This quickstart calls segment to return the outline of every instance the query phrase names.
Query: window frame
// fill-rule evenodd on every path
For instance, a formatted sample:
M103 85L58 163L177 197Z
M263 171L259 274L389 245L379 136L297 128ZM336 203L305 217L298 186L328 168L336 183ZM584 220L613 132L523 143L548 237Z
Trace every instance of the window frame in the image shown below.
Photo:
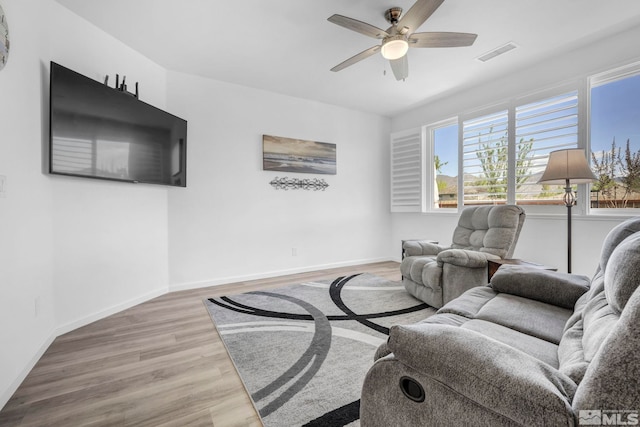
M447 119L434 121L411 130L421 129L421 161L423 166L422 199L421 209L410 211L434 214L457 214L464 208L463 143L464 121L505 110L508 112L508 124L509 168L507 197L506 204L517 204L515 182L515 168L516 124L515 111L517 107L576 91L578 98L578 135L577 148L584 149L591 167L591 88L640 74L640 61L636 61L597 72L586 73L569 80L505 100L459 112L456 116ZM433 165L434 157L434 145L433 131L438 128L452 124L457 119L458 129L458 209L435 209L427 202L433 198L434 171L427 165ZM590 197L591 184L580 184L575 187L578 195L576 204L573 208L573 215L596 220L621 217L636 216L640 213L639 208L591 208ZM559 215L566 215L566 207L562 205L524 205L528 213L541 217L555 218ZM406 130L394 132L392 135L410 132ZM391 212L404 212L395 209Z
M587 151L589 164L591 167L591 89L595 87L601 86L628 78L640 75L640 61L637 61L598 73L592 74L587 77L585 83L586 100L585 105L585 115L587 124L588 146ZM636 216L640 213L640 209L636 208L592 208L591 203L587 203L585 208L586 214L594 217L615 216ZM591 184L588 184L588 192L590 195Z
M585 100L586 90L585 86L576 80L570 82L559 84L520 96L466 113L459 116L459 130L462 130L464 121L476 119L486 115L494 114L506 110L508 123L507 137L508 141L508 183L506 203L526 207L527 214L565 214L567 208L563 205L538 205L518 204L516 197L516 173L515 169L516 159L516 108L572 92L576 92L578 97L578 143L576 148L584 148L589 154L588 145L585 136L589 132L584 119L585 109ZM589 204L587 198L579 196L583 194L589 194L587 184L579 184L577 188L578 195L577 202L574 208L574 213L580 215L585 213ZM459 136L459 163L462 161L462 136ZM459 166L459 182L461 182L463 172L460 163ZM459 193L459 198L464 199L464 195Z

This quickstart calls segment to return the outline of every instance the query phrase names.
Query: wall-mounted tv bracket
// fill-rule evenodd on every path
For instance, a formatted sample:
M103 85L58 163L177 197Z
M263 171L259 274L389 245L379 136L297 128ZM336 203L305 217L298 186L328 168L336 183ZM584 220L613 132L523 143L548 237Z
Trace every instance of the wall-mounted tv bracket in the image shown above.
M127 89L126 80L126 76L123 76L122 82L120 84L119 79L119 74L116 74L115 89L119 91L123 92L136 98L139 98L139 86L137 81L135 84L135 92L133 93L128 91ZM104 85L108 86L109 75L105 75Z

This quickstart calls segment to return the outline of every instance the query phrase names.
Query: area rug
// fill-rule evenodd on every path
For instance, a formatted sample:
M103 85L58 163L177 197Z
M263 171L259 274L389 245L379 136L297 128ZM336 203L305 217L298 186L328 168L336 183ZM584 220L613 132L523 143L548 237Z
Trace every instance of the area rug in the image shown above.
M390 325L413 323L434 314L435 310L408 294L400 282L394 282L369 274L361 274L324 282L309 282L266 291L259 291L224 297L206 299L205 303L231 357L266 427L297 426L359 426L359 400L364 377L372 363L376 348L386 341Z

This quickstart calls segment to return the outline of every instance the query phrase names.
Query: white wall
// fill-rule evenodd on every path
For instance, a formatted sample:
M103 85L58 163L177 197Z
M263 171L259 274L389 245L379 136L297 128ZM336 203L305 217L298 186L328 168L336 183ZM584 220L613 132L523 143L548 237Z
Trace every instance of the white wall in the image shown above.
M42 53L40 32L32 30L40 25L39 19L35 19L27 9L35 7L23 1L2 1L3 9L7 15L12 44L8 64L0 73L0 174L7 177L6 198L0 198L0 341L2 345L0 352L0 408L9 396L26 366L49 340L55 326L55 315L53 307L52 250L52 201L50 180L41 173L41 152L43 103L41 68L38 61ZM36 317L34 300L39 297L39 311Z
M435 122L545 89L621 65L639 60L637 49L633 49L640 37L640 28L635 28L603 40L595 41L588 47L567 52L538 64L533 64L519 72L502 76L477 87L463 89L444 95L439 99L392 118L392 132L409 129ZM552 215L528 215L514 256L536 262L557 266L561 272L567 270L566 256L567 238L566 208L558 207ZM599 256L601 243L608 231L624 219L619 217L589 217L573 212L573 235L572 272L592 276ZM401 239L420 237L437 239L446 244L450 243L457 217L438 214L412 214L398 213L392 215L391 230L393 244L399 246ZM500 56L493 61L501 61Z
M11 31L12 48L8 64L0 74L0 174L7 177L7 198L0 198L0 405L2 407L55 336L167 291L170 283L176 288L360 262L389 259L389 238L387 137L391 120L367 114L173 73L168 81L165 70L51 0L2 0ZM127 75L129 82L140 81L141 100L189 119L188 189L51 176L43 172L43 145L48 139L48 79L51 60L100 81L107 75ZM267 184L277 174L261 171L261 137L263 133L336 143L338 147L338 175L325 177L331 186L324 192L276 191Z
M169 196L170 282L173 289L262 277L326 267L389 259L389 233L388 192L389 182L388 149L389 119L319 103L177 73L169 72L168 103L174 113L188 120L188 188L171 189ZM295 174L262 170L262 134L332 143L337 144L337 175ZM323 178L330 185L325 191L275 190L268 183L276 177ZM297 256L292 256L292 248L297 249Z
M12 42L8 64L0 73L0 175L7 175L7 198L0 198L0 352L0 408L4 404L35 362L56 335L153 296L166 292L168 284L168 241L167 188L159 186L137 185L51 176L43 173L43 141L48 140L48 91L49 61L54 61L100 81L109 73L112 79L118 73L141 83L141 99L162 108L166 106L166 71L51 0L3 0L2 5L7 15Z
M167 188L163 186L121 183L50 176L53 198L53 211L54 291L57 326L64 332L145 299L166 292L168 283L168 241ZM140 99L159 108L166 108L166 71L162 68L54 2L51 7L58 19L52 20L49 15L47 22L54 20L56 37L51 38L48 59L100 81L108 74L113 86L116 73L126 76L131 87L136 81L140 82ZM82 34L82 43L77 42L78 34Z

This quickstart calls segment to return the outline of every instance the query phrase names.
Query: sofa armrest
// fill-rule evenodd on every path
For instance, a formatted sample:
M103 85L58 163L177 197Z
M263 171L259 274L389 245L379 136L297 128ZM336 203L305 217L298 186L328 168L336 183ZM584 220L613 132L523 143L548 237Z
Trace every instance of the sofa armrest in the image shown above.
M573 413L570 405L577 388L576 384L567 376L545 363L521 351L473 331L449 325L425 324L417 324L405 326L392 326L389 338L389 347L399 362L420 373L420 377L442 384L466 401L470 401L523 425L544 424L548 420L565 420L564 425L573 425ZM474 414L467 414L470 420ZM392 384L396 381L389 379Z
M490 285L495 291L523 297L566 308L574 308L576 301L589 289L590 280L585 276L563 273L519 265L502 265L491 279Z
M439 253L437 257L438 266L441 266L445 263L447 263L462 267L475 268L482 268L486 267L488 263L488 259L500 259L500 257L489 253L463 249L448 249Z
M436 241L430 240L408 240L403 243L403 247L404 251L407 256L416 256L435 255L448 248L438 245Z

